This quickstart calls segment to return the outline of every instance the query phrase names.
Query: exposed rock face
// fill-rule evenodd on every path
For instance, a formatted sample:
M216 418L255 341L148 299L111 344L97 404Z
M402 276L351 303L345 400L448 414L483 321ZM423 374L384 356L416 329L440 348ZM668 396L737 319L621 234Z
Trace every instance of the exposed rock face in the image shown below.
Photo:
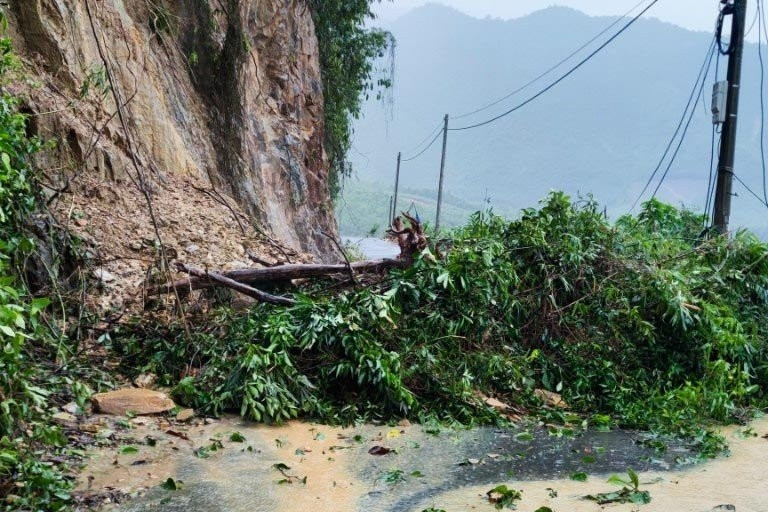
M16 50L23 56L31 80L12 86L27 97L33 129L45 138L58 138L58 146L41 161L54 189L70 183L67 193L88 194L79 184L83 178L106 181L110 191L144 184L153 197L176 193L177 184L186 180L208 187L229 198L258 225L295 249L322 257L330 255L331 245L318 231L336 231L327 185L327 169L323 146L323 98L316 37L309 9L302 0L119 0L79 0L26 0L12 3L11 32ZM128 133L123 127L107 82L97 40L107 60L120 96ZM142 201L115 205L127 219L146 214L146 204ZM188 222L170 210L158 213L165 223ZM130 154L136 154L137 172Z

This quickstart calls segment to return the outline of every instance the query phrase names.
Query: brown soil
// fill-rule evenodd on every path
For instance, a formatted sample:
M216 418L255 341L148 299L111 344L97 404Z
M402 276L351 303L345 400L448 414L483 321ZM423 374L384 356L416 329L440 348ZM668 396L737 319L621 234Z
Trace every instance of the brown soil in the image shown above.
M163 265L146 199L135 184L102 179L88 174L79 177L72 187L72 192L61 195L53 205L53 210L60 223L84 241L94 254L92 275L100 284L101 293L92 298L99 310L127 310L135 312L142 309L144 290L147 285L166 281L171 274L162 271ZM152 206L168 260L177 260L200 268L221 269L260 267L267 263L311 261L311 256L295 253L249 225L248 219L232 199L211 189L209 185L196 184L192 179L169 175L160 178L155 176L150 183Z

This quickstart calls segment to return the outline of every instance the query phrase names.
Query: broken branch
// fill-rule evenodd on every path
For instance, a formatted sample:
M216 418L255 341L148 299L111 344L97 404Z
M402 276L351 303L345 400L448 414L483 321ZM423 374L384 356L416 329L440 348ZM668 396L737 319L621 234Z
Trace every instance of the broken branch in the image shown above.
M285 297L275 296L257 289L214 272L206 271L190 267L177 261L176 265L179 270L201 279L207 279L222 286L229 288L260 301L278 305L295 305L297 301Z
M349 272L346 264L333 265L313 264L289 264L275 267L240 269L216 273L216 275L241 284L251 285L261 283L285 282L295 279L320 278ZM193 277L154 287L148 289L148 294L164 293L172 293L175 288L182 290L197 290L215 287L217 283L211 279L211 272L206 273L202 271L202 276L189 272ZM351 263L351 268L358 273L380 273L393 268L399 268L405 266L404 261L392 259L384 259L382 260L371 260Z

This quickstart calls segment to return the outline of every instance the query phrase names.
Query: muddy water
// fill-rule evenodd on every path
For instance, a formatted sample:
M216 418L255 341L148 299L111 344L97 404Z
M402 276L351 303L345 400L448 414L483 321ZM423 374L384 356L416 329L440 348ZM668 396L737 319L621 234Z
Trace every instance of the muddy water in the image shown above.
M742 436L732 428L728 433L732 456L692 467L679 464L692 455L684 447L671 443L663 454L638 442L640 435L626 432L588 432L572 438L552 435L544 429L506 430L485 429L436 431L418 426L390 427L365 426L343 429L297 422L281 427L258 427L227 419L213 424L186 427L148 422L129 432L140 452L123 456L116 447L98 452L84 475L82 486L97 490L110 487L138 493L136 498L114 509L130 511L349 511L388 511L419 512L431 506L450 511L494 510L484 497L489 488L502 483L524 492L517 510L532 512L545 505L559 512L599 511L603 508L580 498L587 494L617 489L606 481L609 475L633 468L641 474L642 489L651 491L652 501L649 505L610 505L608 510L706 512L719 505L733 504L737 511L768 512L768 479L763 476L768 455L768 440L759 437L768 432L768 420L758 420L753 427L758 436ZM208 458L197 458L194 449L212 445L212 439L222 441L223 449L208 452ZM164 491L158 485L168 477L183 481L182 490ZM573 482L568 476L580 470L589 475L587 482ZM375 456L367 452L376 445L392 449L387 455ZM147 434L158 440L154 448L139 444ZM237 431L247 439L243 444L230 441L230 434ZM167 429L188 436L188 441L166 433ZM286 464L283 474L275 469L274 464Z

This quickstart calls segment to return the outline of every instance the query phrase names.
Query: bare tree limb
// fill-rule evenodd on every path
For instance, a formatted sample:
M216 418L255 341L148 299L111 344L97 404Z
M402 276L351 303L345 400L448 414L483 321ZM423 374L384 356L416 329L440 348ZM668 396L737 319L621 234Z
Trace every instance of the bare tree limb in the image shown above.
M345 260L349 276L351 281L357 286L358 282L356 278L349 259L346 253L334 236L324 231L321 231L321 234L325 236L331 240L334 244Z
M241 269L219 272L218 275L239 283L249 285L289 281L295 279L322 278L347 273L347 266L342 264L333 265L313 264L289 264L265 268L253 268ZM193 274L193 277L176 281L163 285L152 287L147 290L147 294L166 293L173 293L174 289L185 290L196 290L212 288L216 285L206 276L202 278ZM405 265L403 261L394 259L384 259L382 260L370 260L351 263L351 268L358 273L378 273L395 268L401 268Z
M292 299L284 297L272 295L214 272L194 268L176 261L176 265L179 270L201 279L206 279L225 287L230 288L238 292L251 297L259 301L279 305L295 305L296 301Z

